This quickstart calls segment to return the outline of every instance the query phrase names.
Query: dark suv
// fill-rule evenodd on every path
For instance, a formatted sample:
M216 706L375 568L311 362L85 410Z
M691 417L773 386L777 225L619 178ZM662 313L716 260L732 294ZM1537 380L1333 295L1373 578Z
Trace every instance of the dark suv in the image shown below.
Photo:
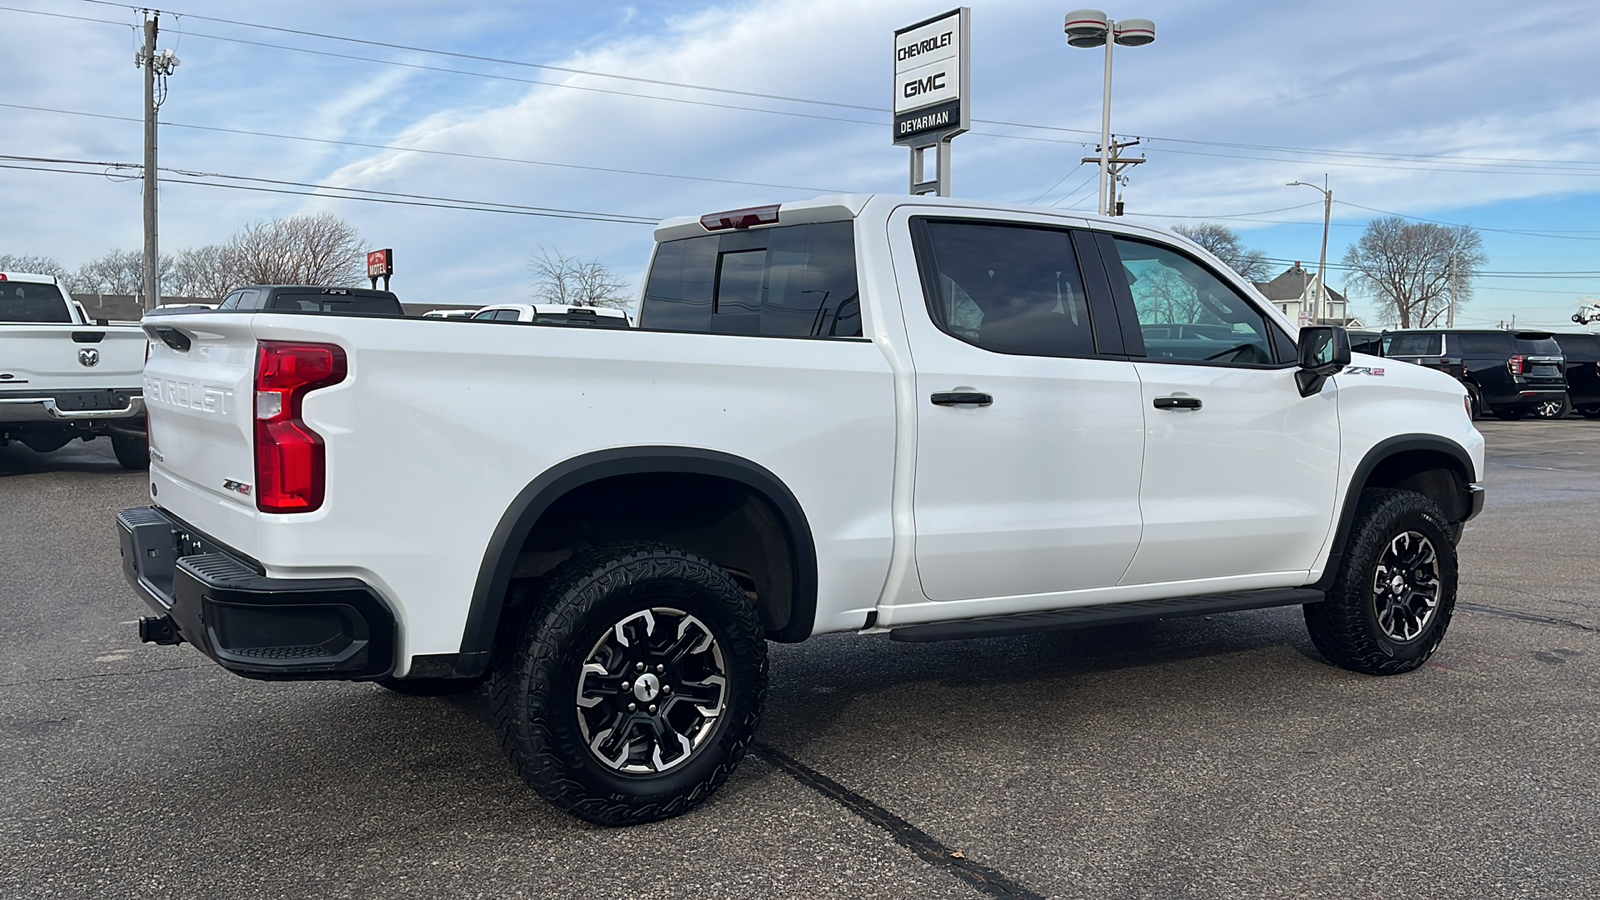
M1475 418L1487 412L1503 419L1520 419L1531 413L1549 417L1561 415L1567 402L1562 350L1552 334L1543 331L1457 330L1415 330L1387 332L1384 337L1383 356L1442 370L1462 381L1468 391Z
M1600 334L1586 333L1559 333L1554 336L1565 357L1565 375L1568 382L1568 395L1572 405L1579 413L1588 418L1600 418Z
M404 310L397 296L393 292L361 288L294 285L257 285L234 289L217 307L221 310L235 309L262 312L300 312L344 314L405 316Z

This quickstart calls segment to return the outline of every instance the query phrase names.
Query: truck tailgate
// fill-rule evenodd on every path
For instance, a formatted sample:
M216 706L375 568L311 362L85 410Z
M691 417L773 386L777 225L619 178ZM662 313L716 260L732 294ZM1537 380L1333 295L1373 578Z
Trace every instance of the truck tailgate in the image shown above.
M0 387L54 392L134 388L139 384L146 346L146 336L135 326L113 326L0 324Z
M254 497L255 467L253 454L254 382L257 346L248 315L212 315L203 317L162 317L162 328L174 328L180 336L171 343L155 342L142 379L150 431L152 495L155 502L203 533L247 553L253 552L257 511Z

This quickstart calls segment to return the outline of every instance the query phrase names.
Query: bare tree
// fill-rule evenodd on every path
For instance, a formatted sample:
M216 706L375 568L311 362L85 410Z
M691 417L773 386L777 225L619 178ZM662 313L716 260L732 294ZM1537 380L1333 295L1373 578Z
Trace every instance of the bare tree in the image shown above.
M597 307L624 308L630 306L625 283L615 277L608 268L597 260L584 262L575 257L541 247L539 254L531 259L530 266L536 277L533 289L535 299L540 302L559 305Z
M0 254L0 271L6 271L55 276L59 280L65 283L70 277L68 271L52 258L43 256L7 254Z
M1440 325L1452 301L1459 307L1471 299L1471 280L1487 260L1480 235L1470 226L1453 227L1429 223L1411 223L1393 215L1371 221L1356 244L1347 249L1342 263L1352 273L1347 284L1350 289L1368 294L1376 300L1382 322L1405 328Z
M1240 236L1234 229L1216 223L1202 222L1191 226L1182 224L1173 226L1174 231L1199 245L1220 259L1245 279L1254 282L1268 280L1272 274L1271 267L1262 252L1243 246Z
M229 272L234 276L229 284L304 284L338 286L358 286L365 280L364 243L354 226L330 212L273 219L247 225L230 239L223 252Z
M113 250L103 256L85 263L66 279L68 290L75 294L114 294L142 296L144 288L144 256L140 250ZM161 255L159 262L158 279L162 293L168 293L174 262L170 255Z
M176 296L218 299L226 296L230 289L246 282L237 273L238 269L230 245L213 244L181 251L176 257L171 278L171 295Z

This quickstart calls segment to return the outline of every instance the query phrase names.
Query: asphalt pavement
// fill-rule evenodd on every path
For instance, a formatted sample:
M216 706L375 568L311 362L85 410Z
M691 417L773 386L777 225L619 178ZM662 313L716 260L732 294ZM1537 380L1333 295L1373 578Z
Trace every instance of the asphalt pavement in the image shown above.
M141 473L121 471L103 439L43 456L14 445L0 451L0 898L233 898L1060 897L1592 898L1600 889L1600 484L1600 421L1481 422L1489 442L1488 505L1463 538L1461 603L1442 648L1423 670L1391 679L1355 675L1320 661L1294 608L1024 637L913 645L848 635L772 647L771 695L756 751L711 801L678 820L615 831L588 826L552 810L514 778L500 753L484 696L411 699L365 683L260 683L229 675L189 648L138 644L133 623L146 610L120 578L113 515L146 499Z

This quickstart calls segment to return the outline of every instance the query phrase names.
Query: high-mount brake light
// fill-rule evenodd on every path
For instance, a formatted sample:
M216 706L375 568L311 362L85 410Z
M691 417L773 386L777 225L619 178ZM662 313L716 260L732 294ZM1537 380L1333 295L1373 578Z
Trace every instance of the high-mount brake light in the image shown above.
M1514 376L1523 374L1525 367L1525 358L1520 355L1515 355L1508 358L1507 366L1509 373Z
M776 224L779 220L779 205L769 205L709 214L702 216L700 220L701 225L708 231L735 229L745 229L758 225Z
M326 487L326 455L322 438L301 420L302 404L306 393L344 381L347 373L347 358L342 348L330 344L260 341L258 352L255 401L255 464L257 506L261 511L276 513L311 512L321 507Z

